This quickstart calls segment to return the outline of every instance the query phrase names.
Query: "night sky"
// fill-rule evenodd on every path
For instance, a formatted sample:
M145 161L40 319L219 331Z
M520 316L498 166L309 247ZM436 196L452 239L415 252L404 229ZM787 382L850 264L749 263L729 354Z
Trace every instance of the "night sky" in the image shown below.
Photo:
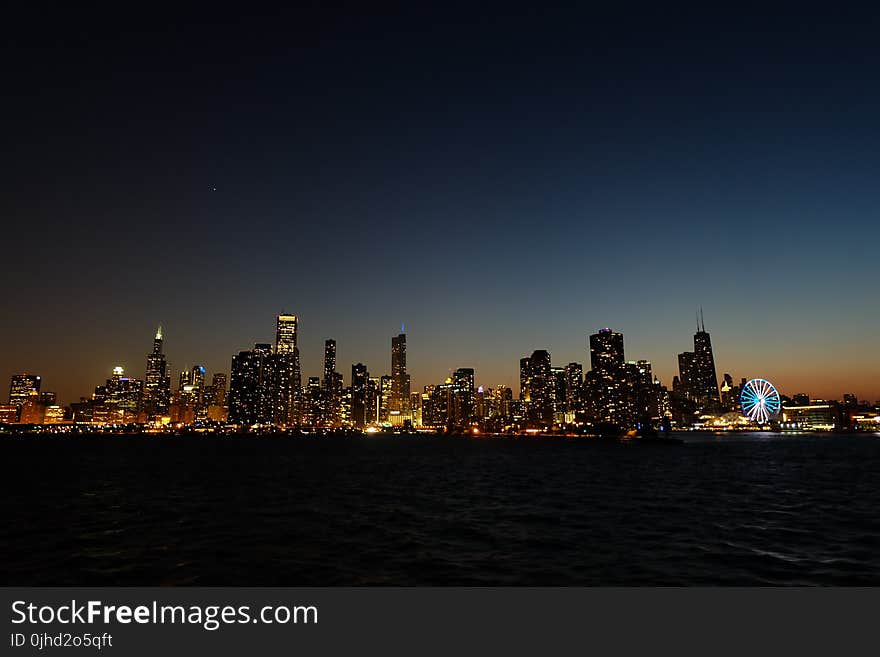
M762 7L574 9L486 9L446 2L436 8L384 5L381 9L336 5L241 15L220 8L189 13L138 5L100 12L40 5L39 12L4 16L2 117L3 319L0 329L0 382L16 371L38 372L64 403L89 394L117 363L141 378L157 323L163 323L172 371L198 363L228 373L232 353L274 338L274 316L282 310L299 314L303 377L319 375L323 339L338 340L338 369L349 379L351 362L363 361L375 377L390 370L390 339L405 321L414 387L441 381L456 367L475 367L478 384L518 386L518 359L546 347L556 363L589 362L587 335L606 325L625 333L627 359L647 358L669 386L679 352L692 348L696 312L702 305L720 373L769 378L784 392L839 397L846 391L879 400L880 154L880 10L827 5L827 13L812 13L799 4L773 15Z

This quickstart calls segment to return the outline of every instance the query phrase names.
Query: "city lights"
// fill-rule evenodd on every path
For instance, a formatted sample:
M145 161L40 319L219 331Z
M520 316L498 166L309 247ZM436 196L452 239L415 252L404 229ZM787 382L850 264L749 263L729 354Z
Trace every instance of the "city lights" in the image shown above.
M730 373L724 373L719 386L711 340L700 312L693 340L694 350L678 354L679 370L669 390L655 375L650 361L625 359L623 334L605 326L588 337L589 370L577 361L554 367L549 350L538 349L519 360L519 394L509 387L477 385L474 368L456 367L442 383L426 385L414 392L407 368L407 337L404 332L390 338L390 374L372 377L363 363L353 363L347 386L336 364L337 343L332 339L325 340L322 377L302 377L298 340L298 316L284 313L276 316L274 344L259 343L232 356L229 376L218 371L208 380L206 367L198 364L180 371L174 388L164 352L165 332L158 326L142 380L126 375L123 366L112 367L111 376L88 397L64 407L52 392L42 391L42 377L25 373L12 376L8 404L0 404L0 425L27 426L31 431L124 430L131 432L246 432L444 433L475 436L498 434L650 437L680 430L741 431L767 427L783 431L876 430L880 424L880 409L846 394L843 403L811 399L802 393L786 399L767 379L742 379L738 385Z

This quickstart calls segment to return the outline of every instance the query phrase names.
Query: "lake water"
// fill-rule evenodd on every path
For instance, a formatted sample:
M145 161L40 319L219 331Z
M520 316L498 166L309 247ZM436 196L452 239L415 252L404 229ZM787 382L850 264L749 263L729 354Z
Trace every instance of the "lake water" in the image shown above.
M3 437L0 442L3 473L0 573L4 585L348 585L880 585L880 435L853 436L745 434L722 436L687 434L683 445L621 444L585 439L541 438L461 438L410 436L355 438L97 436L93 437Z

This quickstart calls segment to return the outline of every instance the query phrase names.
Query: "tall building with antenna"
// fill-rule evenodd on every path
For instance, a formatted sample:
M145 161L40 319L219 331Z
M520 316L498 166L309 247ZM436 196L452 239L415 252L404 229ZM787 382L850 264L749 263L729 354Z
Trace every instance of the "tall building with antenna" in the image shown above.
M720 400L717 376L710 336L706 331L701 307L697 324L697 330L694 336L694 349L690 384L694 401L695 401L699 410L711 412L719 410Z
M167 415L170 409L171 389L170 377L165 356L163 352L164 339L162 326L159 324L154 340L152 353L147 356L147 362L144 386L142 409L148 418Z

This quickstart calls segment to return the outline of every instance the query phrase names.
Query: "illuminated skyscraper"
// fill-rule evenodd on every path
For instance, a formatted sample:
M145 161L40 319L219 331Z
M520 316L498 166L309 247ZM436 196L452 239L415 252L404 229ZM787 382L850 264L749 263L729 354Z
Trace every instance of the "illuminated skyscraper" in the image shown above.
M608 328L604 328L589 337L591 364L591 369L586 378L586 383L591 413L595 421L611 424L621 428L627 428L634 425L631 385L624 359L624 342L622 333L617 333Z
M227 401L227 378L226 374L220 373L215 373L212 377L212 382L211 386L214 397L211 405L222 407L226 405Z
M163 352L163 334L161 324L155 336L152 353L148 355L144 385L144 392L142 409L148 418L164 416L168 414L171 398L171 385L165 356Z
M574 421L574 415L582 410L583 367L580 363L572 362L567 365L565 369L566 387L565 386L566 408L566 421L570 422Z
M205 418L212 421L223 421L227 419L228 415L226 406L227 402L227 376L223 373L214 373L212 377L211 384L203 391L202 400Z
M397 336L392 338L392 347L391 370L392 382L391 399L389 405L389 411L398 411L405 415L408 411L410 391L410 378L406 371L406 334L402 332Z
M205 384L206 368L201 365L194 365L191 370L190 381L196 388L200 390L204 388Z
M454 408L453 396L455 385L450 377L444 383L433 386L426 386L423 398L422 418L423 424L440 428L452 428Z
M300 369L299 352L297 345L297 319L295 315L281 314L276 318L276 337L275 352L271 360L272 380L272 421L281 426L296 424L300 421L301 373Z
M552 372L550 353L545 350L535 350L531 356L520 360L520 397L524 405L527 423L534 428L550 427L553 423L554 403L554 386L555 382Z
M422 423L421 409L422 405L422 394L416 391L412 391L410 394L410 406L411 422L413 427L420 427Z
M207 406L205 402L205 395L210 396L210 391L206 389L205 379L206 375L206 368L201 365L194 365L189 372L188 383L182 385L178 397L178 420L187 424L199 419L203 420L207 418Z
M607 374L619 371L624 365L624 343L622 333L613 332L610 328L604 328L589 337L590 343L591 370Z
M393 377L389 375L384 375L380 377L378 390L379 396L379 405L378 418L379 422L390 422L390 410L392 402L393 388Z
M305 397L303 401L303 423L309 427L318 427L321 423L323 410L322 409L322 394L321 381L319 377L309 377L305 392Z
M557 366L551 368L551 376L553 381L552 388L553 393L554 423L564 423L567 409L567 383L566 368Z
M38 375L22 374L15 374L11 378L9 397L9 404L14 404L20 408L25 402L33 400L39 401L41 382L41 377Z
M452 380L453 384L452 397L452 424L458 427L468 427L472 422L475 416L475 377L473 368L459 368L453 373Z
M276 344L275 349L276 353L293 353L297 348L297 327L298 323L297 316L286 314L277 315L276 322Z
M122 366L113 367L112 376L102 385L96 386L92 399L93 402L103 414L104 421L113 422L130 422L135 420L143 394L144 381L127 377Z
M380 380L375 377L368 377L367 392L365 404L365 424L376 424L379 420L380 402L381 397L380 386ZM398 412L391 420L401 423L401 418Z

